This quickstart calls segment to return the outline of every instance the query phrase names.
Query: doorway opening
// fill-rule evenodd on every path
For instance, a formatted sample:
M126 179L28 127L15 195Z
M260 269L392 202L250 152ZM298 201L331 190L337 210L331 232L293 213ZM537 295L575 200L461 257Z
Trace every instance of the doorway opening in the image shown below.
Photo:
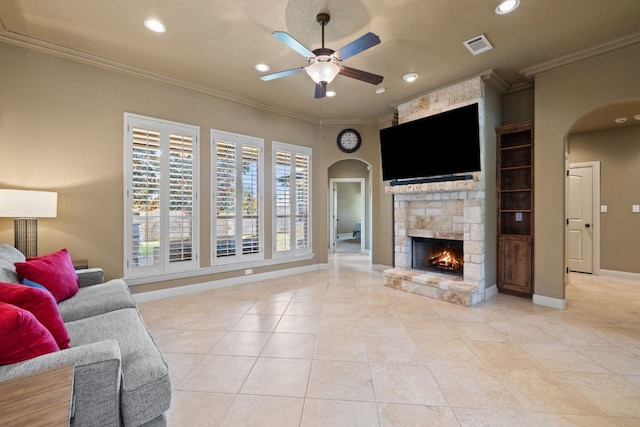
M364 178L331 178L330 183L331 194L330 205L330 253L352 252L365 253L366 229L366 191Z

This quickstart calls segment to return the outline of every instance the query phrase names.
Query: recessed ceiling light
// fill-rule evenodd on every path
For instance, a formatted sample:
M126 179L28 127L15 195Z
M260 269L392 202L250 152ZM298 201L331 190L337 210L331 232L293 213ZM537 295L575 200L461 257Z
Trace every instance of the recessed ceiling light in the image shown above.
M495 12L497 14L507 14L513 11L519 6L520 0L506 0L504 1L503 1L496 7Z
M150 30L154 32L161 33L165 32L166 30L165 26L160 22L158 20L152 19L148 19L144 21L144 25Z
M626 122L627 121L627 117L622 117L614 119L615 123L621 124Z
M270 67L266 64L256 64L255 67L256 70L260 72L266 72L270 70Z
M418 74L416 73L408 73L403 76L403 79L408 82L412 82L416 80L418 78Z
M384 87L379 87L381 88L377 88L375 92L377 93L375 94L381 94L385 92L386 90L386 88Z
M325 95L325 96L329 97L333 97L337 95L338 94L334 91L327 91Z

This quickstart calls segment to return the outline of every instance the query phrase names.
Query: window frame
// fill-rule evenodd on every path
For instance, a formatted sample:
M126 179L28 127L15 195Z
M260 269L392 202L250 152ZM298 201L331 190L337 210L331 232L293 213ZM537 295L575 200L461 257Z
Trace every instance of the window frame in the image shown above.
M125 278L142 278L186 271L196 270L199 266L199 238L200 232L199 181L199 126L192 125L124 112L124 186L123 269ZM157 264L146 266L134 265L134 254L135 238L133 230L133 207L134 173L133 160L134 140L133 136L134 128L139 128L159 132L159 181L160 203L158 224L160 248ZM171 178L170 174L172 157L161 153L171 153L170 144L174 135L185 136L192 139L191 174L191 225L190 229L191 239L191 257L187 260L171 261Z
M213 267L261 261L265 259L264 241L265 237L264 200L264 182L265 178L264 167L264 139L256 137L229 132L217 129L210 129L210 170L211 176L210 223L211 235L210 233L211 251L210 263ZM235 144L236 159L241 159L235 165L235 231L233 248L234 252L232 255L218 257L218 244L217 227L218 223L217 202L219 197L216 179L218 174L217 153L217 144L219 140ZM243 186L242 175L242 153L243 147L249 147L257 150L258 157L257 166L257 172L254 177L257 181L257 205L257 235L258 241L257 252L249 253L243 253L243 251L235 251L235 248L244 248L243 235L243 199L242 190Z
M313 208L313 196L312 192L313 188L312 171L312 148L275 141L274 141L272 143L272 193L274 201L272 207L272 256L274 259L279 258L297 256L302 256L312 254L313 248L313 222L312 218ZM291 226L289 227L290 243L288 250L278 250L277 246L278 240L278 224L277 177L277 151L288 152L292 157L291 167L295 172L296 156L301 155L307 157L307 213L306 217L307 223L307 246L300 248L296 248L296 230L291 230ZM289 224L296 224L297 210L289 208ZM289 192L294 199L297 194L297 190L296 179L290 182L294 184L293 189Z

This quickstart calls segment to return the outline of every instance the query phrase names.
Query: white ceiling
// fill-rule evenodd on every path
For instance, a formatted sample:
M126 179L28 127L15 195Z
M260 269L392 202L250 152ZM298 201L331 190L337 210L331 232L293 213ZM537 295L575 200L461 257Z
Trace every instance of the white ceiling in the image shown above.
M495 15L496 0L164 0L1 0L0 5L0 40L173 83L185 87L278 111L307 120L340 123L374 122L391 116L396 105L443 86L478 75L488 75L505 90L514 91L530 85L536 70L568 61L576 53L596 54L611 47L640 42L640 0L523 0L516 11L507 15ZM306 59L272 36L273 31L285 31L311 50L321 47L321 27L315 20L318 12L329 12L331 19L325 30L325 47L336 50L369 31L380 36L381 43L344 61L344 65L385 76L378 87L340 75L327 87L338 92L334 98L314 99L314 82L304 73L265 82L253 66L259 62L267 63L273 72L307 65ZM579 124L584 129L594 126L594 120L609 123L621 113L629 115L628 125L634 123L633 115L640 114L640 104L632 101L624 111L602 112ZM475 56L467 50L463 41L485 34L495 49ZM164 34L153 34L142 25L149 16L160 19L168 28ZM420 73L419 79L411 84L401 78L407 72ZM379 96L374 90L382 85L387 91Z

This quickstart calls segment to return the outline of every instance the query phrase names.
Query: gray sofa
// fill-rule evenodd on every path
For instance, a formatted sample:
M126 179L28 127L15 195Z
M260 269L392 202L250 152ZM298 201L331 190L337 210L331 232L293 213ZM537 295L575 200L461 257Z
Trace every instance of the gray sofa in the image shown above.
M74 375L71 426L166 426L166 414L171 402L171 387L168 367L141 316L126 283L119 278L103 283L103 270L94 268L77 271L79 282L79 289L76 295L57 304L71 341L70 348L9 365L0 365L0 382L28 375L40 371L64 365L74 365ZM19 283L13 263L25 261L23 254L10 245L0 245L0 282Z

